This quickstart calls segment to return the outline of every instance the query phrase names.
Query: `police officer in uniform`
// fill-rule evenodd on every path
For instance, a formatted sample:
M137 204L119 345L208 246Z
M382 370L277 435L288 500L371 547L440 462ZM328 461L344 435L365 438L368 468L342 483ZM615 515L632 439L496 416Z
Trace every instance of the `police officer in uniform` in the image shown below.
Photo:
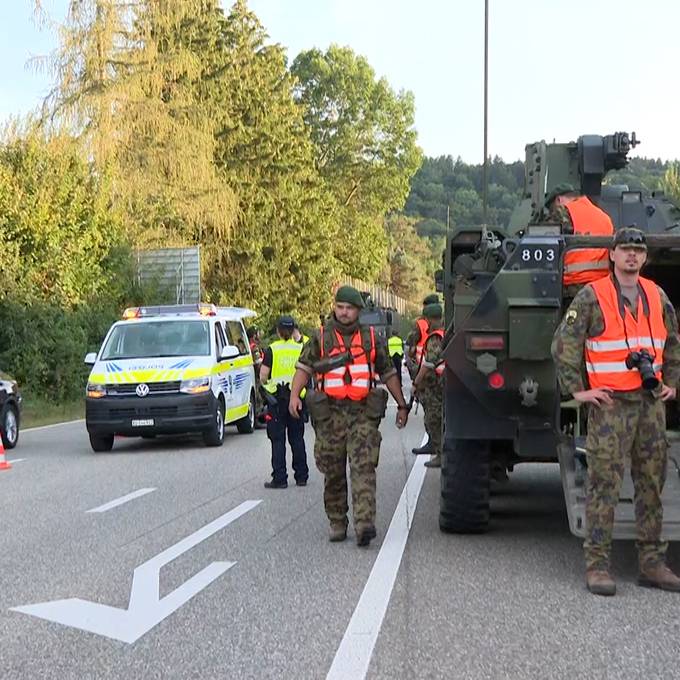
M348 493L346 469L349 460L352 501L356 538L358 546L367 546L376 535L375 523L376 505L376 476L381 438L379 424L385 412L387 397L385 390L373 386L377 374L397 402L396 425L401 428L407 423L408 409L396 373L390 361L384 344L373 327L359 325L358 318L364 302L358 290L350 286L340 286L335 295L334 314L312 335L302 352L292 384L289 409L293 418L299 418L301 406L300 392L312 375L316 376L316 387L308 405L316 435L314 454L317 467L324 476L324 506L330 525L330 541L344 541L347 531Z
M667 442L665 436L665 401L675 399L680 378L680 339L675 311L665 292L653 282L640 276L640 271L647 258L646 235L637 229L627 227L616 231L609 254L612 264L612 274L587 285L576 295L554 337L552 349L562 393L589 407L587 440L586 535L584 543L587 588L597 595L614 595L617 588L609 570L613 522L626 460L630 461L635 490L635 509L639 563L638 584L680 592L680 580L665 564L667 542L661 539L663 511L661 499L667 467Z
M425 341L421 364L413 384L417 395L423 405L424 413L424 425L430 441L432 450L431 459L425 463L425 467L436 468L441 468L442 443L443 389L443 377L445 366L442 354L444 333L443 326L443 311L440 304L427 304L422 311L428 322L427 336Z
M265 351L260 372L260 380L263 387L276 401L276 405L270 408L271 419L267 422L267 434L272 446L272 479L263 485L270 489L287 489L286 444L286 434L292 451L292 466L297 486L306 486L309 474L304 437L304 420L300 418L292 418L289 412L290 386L295 370L295 366L303 346L292 339L295 321L292 317L284 315L280 317L277 323L278 340L274 341ZM297 396L304 398L304 391Z
M414 327L407 337L406 343L408 347L407 358L407 365L412 379L415 378L421 365L425 342L428 336L428 321L422 313L416 320ZM429 438L422 446L413 448L412 453L416 455L428 455L432 454L432 446ZM440 300L438 295L435 293L425 297L423 301L423 309L430 304L439 304Z
M402 385L402 364L404 356L404 343L396 330L393 330L391 335L388 339L388 352L393 362L395 370L396 370L400 385Z

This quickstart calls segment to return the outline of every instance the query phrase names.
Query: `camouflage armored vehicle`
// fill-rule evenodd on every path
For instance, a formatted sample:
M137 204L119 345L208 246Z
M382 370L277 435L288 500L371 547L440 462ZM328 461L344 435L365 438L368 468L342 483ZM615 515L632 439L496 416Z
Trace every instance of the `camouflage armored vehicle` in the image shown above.
M561 227L547 222L546 197L557 185L569 182L609 214L616 228L634 225L648 233L649 263L644 273L664 288L676 306L680 308L680 210L659 192L646 196L625 186L602 185L606 172L625 167L630 148L636 144L635 134L618 133L606 136L584 135L575 142L559 144L534 143L526 146L525 191L506 228L457 227L448 235L444 263L443 287L447 327L445 343L446 376L444 457L441 475L440 529L450 532L484 532L490 519L490 480L502 480L520 462L559 462L571 530L579 536L584 533L585 411L574 402L561 403L550 347L553 334L563 315L566 303L562 282L562 259L567 248L609 245L609 238L560 234ZM674 466L666 484L664 530L667 538L680 538L680 481ZM634 524L631 480L625 479L616 516L615 537L634 537Z
M365 306L361 311L359 317L360 325L373 326L377 335L385 343L390 336L393 328L399 328L399 314L395 309L376 304L369 292L365 291L361 291Z

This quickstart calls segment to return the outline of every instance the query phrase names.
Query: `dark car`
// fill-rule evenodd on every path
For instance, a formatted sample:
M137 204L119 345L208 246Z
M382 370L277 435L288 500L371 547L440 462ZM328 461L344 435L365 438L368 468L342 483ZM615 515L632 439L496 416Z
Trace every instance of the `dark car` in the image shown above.
M6 374L0 371L0 434L3 444L6 449L11 449L15 447L19 437L20 415L22 398L19 392L17 382Z

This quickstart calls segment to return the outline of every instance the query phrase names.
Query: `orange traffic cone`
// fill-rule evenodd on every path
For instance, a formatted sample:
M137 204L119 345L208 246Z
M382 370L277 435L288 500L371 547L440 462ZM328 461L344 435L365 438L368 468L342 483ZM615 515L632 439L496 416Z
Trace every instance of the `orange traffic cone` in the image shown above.
M11 469L11 465L6 459L5 454L5 450L4 445L2 441L2 437L0 435L0 470L6 470Z

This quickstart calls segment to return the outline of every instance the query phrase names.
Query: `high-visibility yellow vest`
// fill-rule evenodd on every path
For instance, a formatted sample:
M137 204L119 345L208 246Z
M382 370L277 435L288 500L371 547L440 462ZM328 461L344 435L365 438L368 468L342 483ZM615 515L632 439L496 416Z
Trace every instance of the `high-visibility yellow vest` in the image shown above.
M401 337L393 335L389 337L388 342L388 350L390 357L398 354L404 355L403 342Z
M302 344L296 342L292 340L285 340L279 339L270 344L270 348L272 352L272 364L270 376L268 382L262 387L272 394L276 393L277 385L284 385L290 387L294 375L296 370L295 366L302 351ZM305 389L302 390L301 397L305 396Z

